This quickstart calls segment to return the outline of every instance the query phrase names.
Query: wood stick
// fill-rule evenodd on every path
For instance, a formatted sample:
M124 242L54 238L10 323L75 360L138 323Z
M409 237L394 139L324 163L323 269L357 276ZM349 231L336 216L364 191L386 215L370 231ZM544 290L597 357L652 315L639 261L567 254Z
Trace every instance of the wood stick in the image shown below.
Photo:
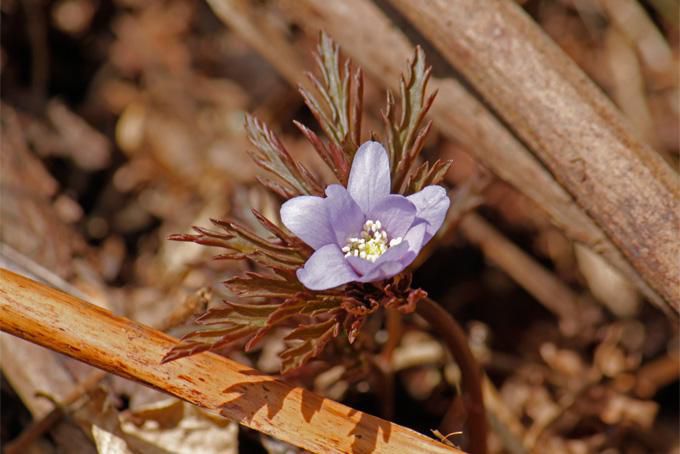
M194 404L217 412L244 425L310 451L322 453L368 452L401 453L423 452L440 453L460 452L414 431L345 406L283 382L213 353L203 353L161 365L161 357L179 341L160 332L127 319L115 316L106 310L6 270L0 268L0 330L7 332L123 377L140 382Z
M99 369L94 369L67 394L63 399L59 400L58 405L53 407L50 412L43 416L35 419L18 437L5 445L3 454L19 454L23 452L37 439L54 425L60 421L69 407L99 388L100 384L108 375L106 371ZM189 297L155 328L165 332L184 323L191 317L206 310L211 297L211 291L206 288L201 288Z
M494 0L391 0L392 4L403 14L440 50L447 60L464 74L551 170L557 179L597 223L648 283L668 301L676 311L680 311L680 271L677 258L680 254L680 243L677 239L677 201L680 194L677 176L658 154L635 137L617 109L587 77L543 32L515 2Z
M637 287L650 301L668 312L672 311L623 256L619 250L532 154L489 110L453 78L431 80L430 88L440 90L432 109L433 122L444 136L463 145L468 153L499 177L513 186L544 210L558 228L562 229L571 240L581 243L602 256ZM392 90L398 90L399 74L404 70L406 62L413 54L414 46L402 32L369 0L344 0L340 2L321 0L278 0L285 14L310 33L318 33L316 27L326 30L366 72Z

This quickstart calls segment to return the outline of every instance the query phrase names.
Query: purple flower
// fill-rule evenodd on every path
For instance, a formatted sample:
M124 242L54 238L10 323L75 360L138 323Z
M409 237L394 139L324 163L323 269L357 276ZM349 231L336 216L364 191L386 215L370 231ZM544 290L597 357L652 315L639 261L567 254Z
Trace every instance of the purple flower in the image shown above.
M380 143L369 141L361 145L353 160L347 188L337 184L329 185L325 191L327 197L301 196L289 200L281 207L281 219L286 227L316 251L297 272L298 279L306 288L313 290L324 290L352 282L371 282L386 279L403 271L416 257L421 249L441 227L450 203L444 187L434 185L428 186L419 192L407 197L397 194L390 194L391 182L389 161L386 151Z

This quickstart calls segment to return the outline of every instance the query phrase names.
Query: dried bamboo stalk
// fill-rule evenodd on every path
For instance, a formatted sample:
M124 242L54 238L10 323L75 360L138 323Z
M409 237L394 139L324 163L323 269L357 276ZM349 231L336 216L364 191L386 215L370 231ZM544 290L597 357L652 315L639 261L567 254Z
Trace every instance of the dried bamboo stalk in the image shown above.
M447 137L464 145L466 151L503 180L509 183L543 209L557 226L572 240L581 243L602 256L637 287L649 299L662 309L669 309L661 297L648 285L604 233L555 180L543 166L483 104L478 101L456 79L432 79L431 87L440 91L432 109L435 126ZM345 0L341 3L322 0L279 0L283 12L301 27L318 27L327 31L367 73L391 89L398 90L399 76L407 61L413 54L413 46L405 35L369 0ZM317 29L307 30L315 34Z
M649 284L667 300L676 311L680 311L680 272L677 258L680 254L680 244L677 240L677 200L680 193L676 174L653 150L633 136L631 129L613 105L587 77L542 31L516 3L503 0L422 0L418 1L390 0L441 52L448 61L464 74L551 170L557 179L598 224Z
M313 452L402 453L422 452L441 453L461 452L411 430L323 398L301 388L297 388L215 354L204 353L161 365L160 360L169 349L177 344L177 340L150 328L124 318L118 317L103 309L76 298L0 268L0 330L4 331L116 374L150 386L199 406L216 411L249 427Z

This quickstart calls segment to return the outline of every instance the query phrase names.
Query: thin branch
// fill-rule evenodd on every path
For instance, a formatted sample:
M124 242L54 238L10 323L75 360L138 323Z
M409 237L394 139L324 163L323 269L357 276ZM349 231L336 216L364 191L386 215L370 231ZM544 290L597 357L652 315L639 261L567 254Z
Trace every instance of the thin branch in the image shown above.
M461 371L463 388L468 421L467 425L468 429L467 435L469 439L470 452L474 454L485 454L487 449L487 423L484 406L484 401L482 391L482 372L469 347L467 338L464 331L450 314L430 298L426 298L418 303L416 312L429 323L441 341L445 343Z
M557 179L610 238L651 287L661 294L676 312L680 311L680 243L677 239L679 185L676 173L648 146L636 138L620 113L596 86L545 34L514 1L432 0L418 2L391 0L392 4L410 20L442 53L449 62L460 70L550 169Z
M422 452L443 453L460 452L406 428L355 410L300 388L294 387L216 354L205 353L160 365L161 360L167 351L177 344L177 340L150 328L124 318L118 317L103 309L0 268L0 330L4 331L116 374L150 386L199 406L218 412L249 427L313 452L378 452L403 453Z
M5 445L4 454L19 454L25 452L29 446L62 419L69 407L94 391L99 388L100 384L108 375L107 371L94 369L90 371L88 375L81 381L48 413L44 416L35 420L13 440ZM168 331L183 324L190 318L198 313L205 311L211 297L211 291L207 288L201 288L190 296L160 323L158 329L162 331Z

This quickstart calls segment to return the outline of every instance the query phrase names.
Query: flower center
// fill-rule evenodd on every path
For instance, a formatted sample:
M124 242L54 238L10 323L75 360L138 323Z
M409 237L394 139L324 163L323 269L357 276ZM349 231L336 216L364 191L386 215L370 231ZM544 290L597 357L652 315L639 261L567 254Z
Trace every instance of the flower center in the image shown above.
M356 256L374 262L391 247L398 245L403 241L401 237L388 240L387 232L383 229L380 221L367 220L364 225L359 237L351 237L342 249L346 257L351 256Z

